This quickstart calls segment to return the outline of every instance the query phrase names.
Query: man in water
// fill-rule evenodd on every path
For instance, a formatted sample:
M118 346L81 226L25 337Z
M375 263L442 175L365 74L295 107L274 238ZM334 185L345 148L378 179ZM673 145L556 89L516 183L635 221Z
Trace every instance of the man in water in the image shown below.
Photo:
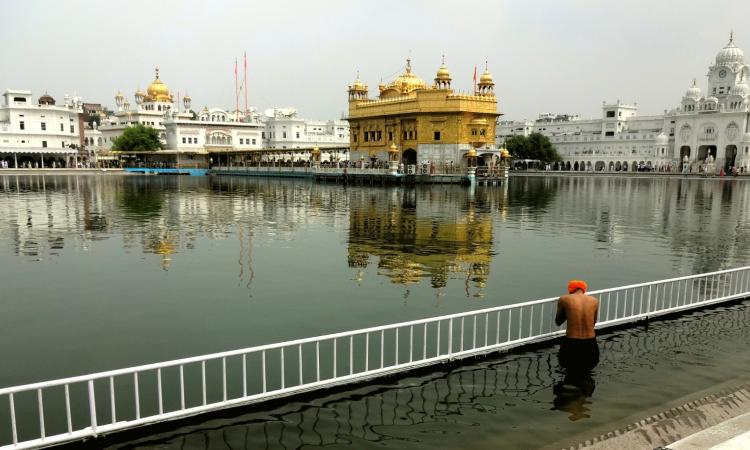
M599 363L599 352L596 340L594 327L598 311L599 302L596 298L586 295L587 285L584 281L572 280L568 284L568 294L559 298L555 320L558 326L567 321L566 335L561 344L558 356L560 365L564 371L564 379L554 385L553 392L555 397L553 401L553 409L569 412L569 420L574 421L590 417L590 399L595 389L595 383L590 371Z
M560 365L567 371L587 372L593 369L599 362L599 351L595 335L595 324L598 312L599 302L596 298L585 294L587 287L586 281L572 280L568 284L568 294L561 297L558 302L555 321L558 326L567 321L566 335L560 347L559 356Z

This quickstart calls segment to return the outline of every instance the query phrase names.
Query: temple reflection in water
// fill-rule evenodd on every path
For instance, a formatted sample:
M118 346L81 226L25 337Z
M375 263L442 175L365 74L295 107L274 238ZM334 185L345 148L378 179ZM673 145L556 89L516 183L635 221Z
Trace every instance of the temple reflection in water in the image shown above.
M319 227L345 235L346 266L356 269L355 280L376 273L395 284L408 286L422 283L441 290L451 281L464 284L467 295L482 296L487 284L500 279L509 267L491 266L496 254L501 254L500 229L535 231L542 237L552 235L585 238L587 247L608 252L622 252L623 244L635 240L664 242L675 270L687 273L722 268L747 258L750 220L743 212L750 206L750 189L740 180L707 180L607 178L514 178L505 186L470 189L453 187L379 188L328 186L305 182L217 177L204 178L111 176L1 176L0 180L2 216L0 220L0 243L10 246L16 255L39 259L59 255L65 248L85 250L100 240L121 239L123 250L155 255L158 266L166 269L177 263L203 242L234 239L238 251L231 264L238 263L241 276L255 273L252 258L253 247L281 241L303 242L308 229ZM529 257L541 252L530 243L529 255L505 255L505 264L517 257ZM351 280L351 273L338 272L340 277Z
M482 290L486 285L493 253L493 225L491 212L478 203L474 192L469 190L447 190L439 189L426 189L356 190L350 194L348 257L349 267L363 268L376 263L379 273L395 283L406 284L418 283L428 279L432 287L438 289L445 287L450 279L458 279L465 282L468 295L470 285L475 288L474 296L482 296Z

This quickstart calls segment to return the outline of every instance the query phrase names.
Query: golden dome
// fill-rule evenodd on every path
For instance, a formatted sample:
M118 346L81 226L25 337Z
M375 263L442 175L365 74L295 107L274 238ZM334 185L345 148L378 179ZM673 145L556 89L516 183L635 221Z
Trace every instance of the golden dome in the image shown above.
M398 153L398 149L395 143L391 143L391 144L389 148L388 152L393 154L394 153Z
M115 97L116 100L123 99L125 98L123 94L119 91L118 91Z
M444 63L439 67L439 68L436 75L436 79L442 80L446 80L450 79L450 73Z
M360 80L359 75L359 71L357 71L357 75L356 79L352 85L350 86L350 90L357 91L362 91L367 90L367 88L365 84Z
M502 148L500 151L502 159L503 158L507 158L505 159L511 158L511 154L510 153L506 148Z
M493 82L493 78L490 72L486 69L485 69L480 78L480 83L485 84L492 84Z
M172 97L167 86L160 80L159 75L159 70L160 69L156 68L156 74L155 79L149 86L147 90L148 96L150 101L172 102Z
M407 94L418 89L426 89L427 87L423 80L411 72L411 63L410 59L407 59L407 64L405 72L396 78L393 82L389 83L387 89L393 89L398 91L402 94Z

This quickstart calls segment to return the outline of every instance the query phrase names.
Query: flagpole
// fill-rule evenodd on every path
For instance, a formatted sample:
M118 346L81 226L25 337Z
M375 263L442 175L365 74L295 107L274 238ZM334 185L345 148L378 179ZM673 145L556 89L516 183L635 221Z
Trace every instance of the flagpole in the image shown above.
M239 118L239 97L238 76L238 66L237 59L235 59L234 73L235 79L235 88L236 106L235 110L236 114L236 119L238 122Z
M247 74L247 61L246 52L244 52L244 84L243 82L244 88L244 100L245 114L247 114L249 110L248 109L248 96L247 91L248 93Z

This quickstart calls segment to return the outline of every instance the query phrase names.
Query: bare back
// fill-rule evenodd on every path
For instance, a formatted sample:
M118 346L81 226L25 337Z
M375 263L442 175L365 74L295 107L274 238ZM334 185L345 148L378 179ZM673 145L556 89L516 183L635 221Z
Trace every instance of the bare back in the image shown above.
M560 325L567 321L566 337L574 339L589 339L595 337L595 325L598 311L599 301L594 297L588 295L578 290L577 292L560 297L558 304L555 322Z

